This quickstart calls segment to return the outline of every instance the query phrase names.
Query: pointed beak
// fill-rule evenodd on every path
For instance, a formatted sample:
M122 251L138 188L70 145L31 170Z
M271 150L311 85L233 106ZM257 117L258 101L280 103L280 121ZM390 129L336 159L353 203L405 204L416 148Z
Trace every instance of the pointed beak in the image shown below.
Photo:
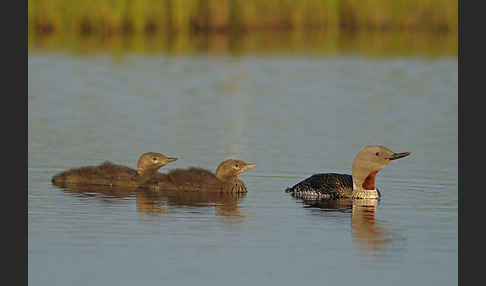
M255 164L248 164L239 170L238 174L240 174L247 171L248 169L253 168L257 166L257 163L253 163Z
M252 163L254 164L247 164L245 169L248 169L253 168L257 166L257 163Z
M167 157L167 162L170 162L168 163L175 161L179 159L175 157L169 157L168 159Z
M393 160L405 157L410 155L412 153L410 152L405 152L401 153L395 153L393 154L387 159L392 160Z

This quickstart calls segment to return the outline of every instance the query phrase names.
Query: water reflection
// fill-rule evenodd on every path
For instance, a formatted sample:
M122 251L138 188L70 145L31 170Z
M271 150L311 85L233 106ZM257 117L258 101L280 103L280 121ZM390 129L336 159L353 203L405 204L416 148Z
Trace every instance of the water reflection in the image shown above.
M153 192L137 188L123 187L114 187L91 185L65 185L58 187L64 192L74 196L91 197L98 197L107 202L113 202L117 200L136 197L136 201L137 211L145 214L158 215L167 213L167 208L172 206L184 208L185 207L214 208L217 216L244 218L245 214L241 210L238 205L239 201L245 197L247 193L212 193L190 192L171 191Z
M357 246L359 255L374 256L382 256L386 255L388 247L392 241L389 234L380 223L375 220L375 214L376 208L379 202L377 199L361 199L359 200L345 199L339 200L304 200L305 207L314 208L318 208L324 211L335 211L352 212L351 221L351 231L355 245Z
M90 197L97 197L115 199L123 199L135 196L137 192L137 188L131 187L127 187L115 186L111 187L98 185L78 185L64 184L56 187L60 188L64 192L75 196ZM112 201L111 199L107 201Z
M212 193L190 192L167 191L159 192L153 192L141 190L137 194L136 198L137 202L137 211L148 214L162 214L166 213L168 208L172 206L179 207L188 207L215 208L217 216L223 216L245 218L244 214L238 205L239 201L245 197L246 193Z
M168 36L117 36L109 37L97 36L85 37L72 34L63 36L58 35L42 36L29 33L28 46L29 51L33 50L50 51L68 50L78 54L86 54L92 52L108 52L118 55L128 52L150 54L189 55L198 54L202 52L213 55L233 55L237 56L252 54L280 54L291 55L295 54L308 55L336 55L343 54L379 57L394 56L422 56L426 57L449 56L457 57L458 47L458 33L402 32L377 32L365 31L356 33L313 31L297 32L279 32L275 31L269 32L262 31L250 33L231 35L224 34L204 35L175 34Z
M224 152L223 157L228 159L231 158L243 158L247 157L248 147L248 114L247 107L249 99L248 90L248 80L249 78L244 69L239 62L232 62L233 68L236 72L229 75L215 87L220 93L218 97L218 104L221 118L224 123L223 129L224 133L222 140L224 145Z
M375 217L375 210L379 200L356 200L353 204L352 208L351 229L354 242L358 246L359 254L366 255L385 255L387 249L391 242L389 235L385 230L381 224L376 222Z

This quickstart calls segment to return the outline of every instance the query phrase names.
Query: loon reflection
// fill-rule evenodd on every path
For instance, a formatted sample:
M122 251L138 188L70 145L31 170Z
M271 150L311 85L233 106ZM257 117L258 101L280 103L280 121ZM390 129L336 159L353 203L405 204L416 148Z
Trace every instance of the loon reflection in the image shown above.
M157 193L146 190L140 190L137 194L137 211L150 214L157 214L166 213L172 207L214 208L217 216L245 217L238 205L239 201L245 197L247 193L217 193L207 192L209 193L193 192L167 191Z
M378 199L341 199L337 200L303 200L304 204L306 208L318 208L323 211L338 211L347 212L351 211L351 231L354 243L356 244L360 255L373 256L383 255L386 254L387 249L391 242L390 235L383 227L380 223L375 220L375 216L376 206L380 203Z

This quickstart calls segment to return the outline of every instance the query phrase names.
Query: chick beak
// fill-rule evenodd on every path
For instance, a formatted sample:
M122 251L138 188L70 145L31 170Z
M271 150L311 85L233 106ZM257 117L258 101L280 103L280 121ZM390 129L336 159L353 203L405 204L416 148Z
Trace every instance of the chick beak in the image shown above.
M178 160L178 158L173 157L169 157L168 159L167 157L167 161L168 163Z
M248 169L253 168L257 166L257 163L252 163L254 164L247 164L245 169Z
M258 165L255 163L253 164L248 164L241 168L238 172L238 174L240 174L247 171L247 170L256 166Z

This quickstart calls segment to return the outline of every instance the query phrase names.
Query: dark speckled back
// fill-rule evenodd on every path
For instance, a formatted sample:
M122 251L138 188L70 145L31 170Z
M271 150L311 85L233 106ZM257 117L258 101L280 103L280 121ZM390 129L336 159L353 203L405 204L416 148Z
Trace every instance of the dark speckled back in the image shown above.
M287 189L286 192L290 192L294 197L312 197L330 199L348 197L352 196L353 186L352 176L345 174L328 173L324 174L315 174L310 177Z

